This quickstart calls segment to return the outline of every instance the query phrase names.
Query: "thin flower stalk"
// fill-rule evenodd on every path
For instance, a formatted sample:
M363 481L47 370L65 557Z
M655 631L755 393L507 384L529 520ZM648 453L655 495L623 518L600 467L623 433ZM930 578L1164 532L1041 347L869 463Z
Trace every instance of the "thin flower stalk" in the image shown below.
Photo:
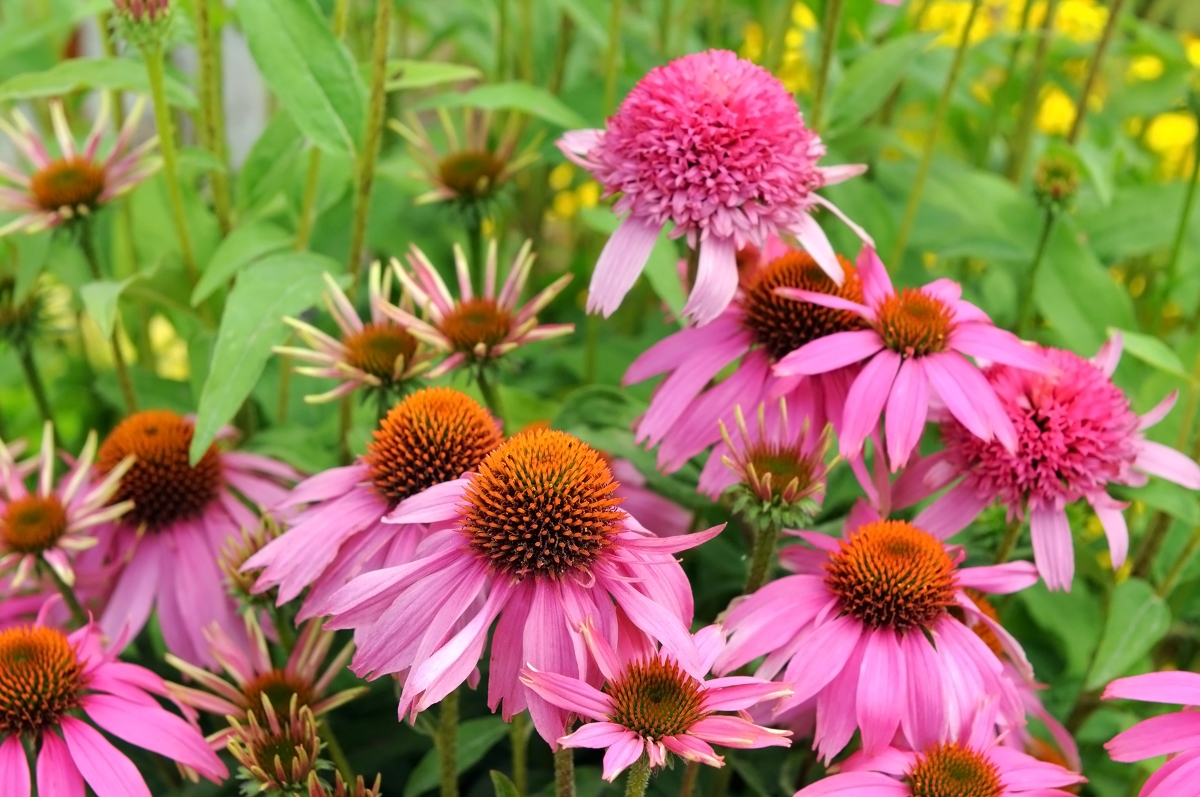
M604 65L605 85L604 94L604 111L606 116L612 113L615 106L617 76L620 57L620 41L621 23L624 4L622 0L610 0L611 6L610 14L608 47L606 51Z
M1113 0L1105 25L1092 56L1076 105L1075 116L1067 138L1068 143L1074 145L1081 135L1091 96L1114 32L1122 12L1125 0Z
M1044 19L1040 29L1038 43L1026 81L1024 94L1010 152L1007 168L1007 178L1014 182L1019 182L1023 174L1038 108L1041 89L1043 85L1049 50L1055 34L1054 24L1059 0L1047 0Z
M813 97L810 115L813 125L820 128L825 90L831 65L835 52L844 4L844 0L827 0L822 28L822 39L820 61L813 93Z
M1192 172L1181 211L1166 269L1166 274L1159 300L1158 310L1155 314L1157 327L1161 330L1164 315L1163 310L1177 283L1182 252L1193 210L1198 181L1200 183L1200 136L1198 134L1194 143ZM1200 116L1193 117L1200 125Z
M453 690L440 701L440 714L436 742L439 759L440 791L441 797L457 797L458 793L457 769L458 765L458 739L459 699L458 690Z
M224 117L222 108L220 35L213 28L209 7L210 0L193 0L194 25L198 62L199 93L201 104L200 133L205 148L223 165L227 163ZM214 208L222 234L227 234L232 227L232 205L228 175L223 167L209 172Z

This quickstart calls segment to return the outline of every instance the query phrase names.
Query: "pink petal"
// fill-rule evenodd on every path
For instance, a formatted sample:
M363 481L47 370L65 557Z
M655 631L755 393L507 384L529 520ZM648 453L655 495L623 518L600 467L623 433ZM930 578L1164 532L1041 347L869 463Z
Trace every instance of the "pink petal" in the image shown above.
M992 499L981 497L973 486L962 483L936 499L913 519L913 525L927 531L942 540L948 539L964 529L978 517L979 513L991 503Z
M879 628L867 633L856 698L856 718L862 733L863 747L866 756L876 755L891 743L899 727L906 700L905 687L907 683L904 658L894 631L888 628Z
M722 766L724 762L716 753L708 743L690 734L686 733L662 738L662 742L667 749L688 761L694 761L717 767Z
M790 746L787 732L767 729L756 725L740 717L723 715L711 715L694 724L688 732L692 735L711 743L734 748L751 749L769 746Z
M1129 504L1111 499L1106 493L1102 493L1089 500L1104 530L1109 547L1112 568L1117 571L1124 563L1128 554L1129 540L1128 528L1123 511Z
M707 237L700 242L700 247L696 280L682 313L690 318L698 326L704 326L714 319L729 305L738 288L738 273L736 259L736 248L732 238Z
M788 287L778 287L773 291L776 295L796 302L814 304L824 307L849 311L873 321L876 315L872 309L864 305L838 296L817 291L805 290Z
M158 707L150 708L110 695L94 694L83 698L83 709L100 727L131 744L160 754L171 760L188 766L218 784L229 775L226 767L207 744L200 733L180 718Z
M703 357L708 346L717 344L733 335L741 336L740 314L730 311L728 319L701 327L689 327L666 337L646 350L632 363L622 379L624 385L634 384L679 367L684 361L693 357Z
M1155 425L1165 418L1173 408L1178 398L1178 390L1174 390L1169 394L1157 405L1148 412L1141 416L1139 421L1138 428L1142 430L1149 428Z
M85 797L84 781L77 768L64 741L53 730L47 730L42 737L42 747L37 760L37 782L39 795L50 797ZM10 791L6 789L2 792L7 795Z
M608 240L595 266L589 292L587 307L589 312L600 312L607 318L616 310L641 273L659 236L660 228L638 217L631 215L626 218Z
M1041 761L1015 749L1002 746L995 746L986 753L998 767L1001 782L1007 790L1022 792L1035 791L1041 789L1049 790L1072 785L1087 780L1077 773L1072 772L1059 765Z
M628 733L612 744L604 755L602 776L604 780L611 782L623 771L637 761L642 754L644 747L643 739L631 732Z
M888 462L893 473L907 465L910 454L916 447L923 431L929 408L929 385L920 358L909 358L902 363L896 375L887 404L885 420L885 431Z
M31 776L25 751L21 741L21 734L12 733L0 746L0 793L6 796L11 795L15 797L28 797L31 793Z
M923 634L909 633L900 638L901 653L904 658L907 678L907 703L901 716L901 727L905 737L915 749L924 749L943 738L946 730L946 717L945 698L941 685L945 677L938 654Z
M601 721L608 720L616 709L612 698L579 679L553 672L542 672L526 669L521 672L521 681L551 703L588 719Z
M1065 510L1060 508L1033 507L1030 513L1030 526L1035 560L1038 569L1050 590L1070 590L1074 569L1074 555L1071 531Z
M1038 570L1032 563L1021 561L996 565L962 568L957 571L959 585L963 587L971 587L990 594L1011 594L1032 586L1038 580Z
M789 703L798 704L818 693L837 675L858 643L863 631L861 622L849 616L842 616L833 619L816 628L806 643L792 659L785 674L785 680L793 684L794 694Z
M707 681L703 704L705 711L740 711L749 709L767 700L790 696L792 691L789 685L745 676L734 676Z
M1015 450L1017 440L1015 428L992 388L980 371L960 355L949 352L925 358L926 369L931 381L949 412L976 436L984 440L996 439L1010 451Z
M822 270L839 286L844 283L844 272L825 233L817 222L806 213L800 216L790 230L796 237L804 248L814 259Z
M111 638L121 635L124 629L131 636L136 635L144 626L150 614L158 587L159 575L160 539L154 535L146 535L139 540L131 561L122 570L112 595L100 619L99 623L105 634Z
M151 797L151 794L139 772L130 760L93 728L77 718L65 716L59 722L71 757L87 784L100 797Z
M856 266L863 284L864 301L869 307L874 307L887 298L896 293L886 268L873 247L865 246L860 249L856 262Z
M1167 762L1143 784L1141 794L1145 797L1197 797L1196 784L1200 782L1200 751L1183 754Z
M1032 371L1044 372L1050 369L1050 362L1032 346L1024 343L1012 333L987 324L977 323L965 323L956 326L949 339L949 347L980 360L1003 364Z
M881 773L871 772L845 772L826 777L798 791L793 797L910 797L911 791L907 785Z
M857 455L862 449L865 440L877 427L896 375L902 363L902 358L895 352L885 349L878 352L864 367L850 388L843 411L842 430L839 441L839 449L842 455L847 457Z
M454 520L459 516L458 507L462 500L470 481L465 477L453 481L436 484L400 502L392 512L384 516L383 522L393 524L426 523Z
M1103 695L1104 699L1124 699L1193 706L1200 706L1200 674L1191 672L1175 671L1164 671L1117 679L1108 684Z
M632 735L631 731L623 726L610 722L602 721L583 724L574 732L557 740L560 745L567 748L580 748L603 749L618 743Z
M1192 712L1179 712L1149 718L1118 735L1104 745L1114 760L1120 762L1131 762L1200 747L1200 715Z
M1114 332L1102 345L1095 356L1091 357L1091 362L1097 366L1106 376L1111 377L1115 371L1121 357L1123 349L1123 336L1118 332Z
M1134 463L1135 467L1145 472L1168 480L1192 490L1200 490L1200 466L1189 457L1174 449L1162 444L1147 440L1141 442L1138 455Z

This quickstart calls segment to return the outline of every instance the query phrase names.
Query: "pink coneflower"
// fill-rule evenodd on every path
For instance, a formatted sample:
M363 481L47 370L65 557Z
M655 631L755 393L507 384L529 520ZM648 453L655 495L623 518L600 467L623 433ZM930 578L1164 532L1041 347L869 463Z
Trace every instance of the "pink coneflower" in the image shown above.
M1039 374L1000 365L985 369L983 373L1017 432L1017 445L1010 449L978 439L952 420L941 425L946 448L927 478L928 485L939 489L961 475L963 480L923 512L952 534L964 527L996 499L1006 506L1009 519L1020 519L1028 511L1035 561L1049 589L1070 589L1074 568L1074 551L1065 506L1081 498L1089 502L1105 529L1114 570L1124 563L1128 548L1128 531L1122 511L1126 505L1108 496L1107 484L1141 485L1148 474L1156 475L1195 490L1200 489L1200 467L1188 457L1164 445L1144 439L1143 430L1162 420L1174 404L1175 393L1141 418L1131 410L1127 397L1110 379L1121 355L1121 338L1116 336L1090 361L1064 350L1042 349L1042 354L1056 369L1053 373Z
M1029 562L974 568L957 567L961 557L928 532L901 520L870 520L854 527L841 541L814 532L793 532L816 550L786 548L791 566L801 571L768 584L732 607L725 622L732 639L714 667L718 673L729 672L765 654L757 674L770 678L783 671L782 680L792 684L795 694L780 706L781 711L816 696L815 746L826 761L840 752L860 728L865 751L872 755L886 747L899 729L910 745L919 749L941 738L948 728L960 727L981 694L998 696L1004 717L1024 716L1014 685L1004 675L1000 661L974 632L950 612L951 608L990 624L963 590L968 586L999 594L1020 590L1037 581L1036 571Z
M822 430L828 422L840 428L841 408L855 372L853 366L812 377L797 376L781 377L772 372L772 365L809 343L837 333L864 329L866 325L856 313L812 303L792 301L775 294L782 287L826 293L859 306L863 302L862 283L854 266L843 260L845 279L840 286L834 283L807 252L784 251L746 277L746 288L719 318L705 327L684 329L655 344L635 361L624 376L624 384L636 383L663 373L669 374L654 392L649 409L637 423L637 442L659 447L658 465L668 472L681 468L688 460L721 440L720 423L732 428L734 406L754 407L786 396L793 405L795 418L809 418L812 429ZM718 373L741 358L735 372L714 386L708 386Z
M208 691L174 684L166 684L172 695L182 703L224 718L231 717L246 723L249 712L262 713L264 700L272 704L278 713L286 711L294 695L300 706L307 706L317 717L349 702L367 691L365 686L330 694L329 687L351 656L353 645L349 642L325 667L325 660L334 640L334 634L323 630L319 621L305 623L284 667L275 667L262 628L252 612L243 616L250 645L244 648L214 624L204 630L212 654L228 676L226 680L168 654L166 661ZM234 731L231 726L210 736L208 741L218 747L223 746Z
M107 126L109 106L105 96L92 128L81 150L77 148L61 103L56 100L49 105L59 152L57 159L51 155L45 141L18 110L12 112L12 124L0 117L0 127L33 168L28 171L0 162L0 210L23 214L0 229L0 237L17 231L36 232L87 216L128 191L153 174L160 166L160 158L148 156L158 141L154 137L135 148L129 149L146 101L141 99L136 103L107 156L98 159L100 140Z
M889 747L877 755L854 754L842 764L840 771L800 790L794 797L825 797L829 795L853 795L857 797L1019 797L1069 797L1070 793L1061 789L1086 781L1081 775L997 743L994 729L995 703L988 708L981 709L964 737L953 741L939 741L916 747L917 752Z
M1200 705L1200 674L1189 672L1158 672L1118 679L1107 685L1103 699L1126 699L1187 706L1182 712L1161 715L1143 721L1124 731L1105 744L1113 760L1120 762L1133 762L1164 755L1171 757L1143 786L1139 797L1197 797L1200 793L1200 714L1193 709Z
M561 277L518 309L518 302L535 260L528 240L518 253L503 285L497 295L497 246L494 239L489 244L485 267L482 296L474 296L469 267L461 248L455 245L454 252L459 294L456 300L424 253L414 243L407 257L411 273L393 259L392 264L401 283L428 315L427 321L399 308L383 306L384 312L413 335L448 356L427 374L433 379L463 365L482 367L525 344L571 334L574 324L538 325L537 316L561 291L571 279L570 273Z
M691 590L674 554L711 539L719 530L666 538L655 537L618 507L617 486L601 454L561 431L533 429L509 439L486 458L475 473L404 500L391 515L396 522L447 524L427 537L421 557L412 563L360 576L336 593L324 609L335 616L327 628L355 628L358 649L351 669L363 676L408 671L399 707L401 717L427 709L465 681L478 660L496 618L489 673L489 704L494 710L502 700L505 719L527 708L544 739L562 736L567 713L520 686L517 675L522 666L587 679L596 672L582 656L578 627L588 615L594 618L599 633L615 644L618 626L631 645L660 641L691 675L701 676L698 652L688 632L693 610Z
M91 467L98 446L95 432L89 434L83 450L64 480L55 489L54 480L55 452L53 427L48 421L44 427L42 446L37 461L38 480L34 492L27 490L21 476L23 468L19 468L10 451L0 441L0 573L15 570L9 585L15 589L29 578L40 561L51 568L60 580L68 585L74 584L75 576L71 561L75 554L95 546L98 540L92 533L96 527L119 517L133 507L128 501L109 504L117 490L119 478L134 464L131 457L120 463L102 480L95 480Z
M818 205L842 214L815 190L863 173L865 166L818 167L826 149L815 132L806 127L792 95L766 70L725 50L687 55L648 73L629 93L603 130L570 131L557 143L567 157L592 173L609 195L621 193L613 211L627 215L608 242L597 263L589 291L588 310L611 316L638 278L663 227L671 222L673 237L685 236L692 247L699 247L697 278L683 312L700 326L714 320L733 299L738 283L736 251L747 244L763 246L771 234L794 234L835 282L842 283L842 270L826 236L810 214Z
M293 600L307 587L313 588L301 611L301 619L312 616L311 609L361 572L409 562L428 531L428 523L391 524L385 517L405 499L473 471L502 440L496 420L469 396L445 386L419 390L395 405L375 432L367 454L355 464L326 471L298 484L283 507L309 506L292 520L292 527L245 562L243 571L264 568L254 589L260 593L277 586L279 605Z
M586 621L580 631L605 681L601 690L578 678L527 668L520 671L521 682L549 703L589 721L567 736L546 738L549 745L605 749L602 778L610 782L645 753L652 768L666 765L668 751L688 760L719 767L725 763L710 744L746 749L790 745L789 732L758 726L740 716L728 716L717 712L743 712L761 702L791 695L789 686L746 676L708 680L688 674L674 657L658 650L628 651L621 657ZM700 655L704 674L725 645L723 629L717 624L698 631L693 638Z
M847 394L839 435L840 451L847 457L859 454L866 438L880 425L880 416L885 414L886 453L893 472L904 466L920 439L930 407L931 391L938 396L948 411L976 436L1011 449L1016 446L1016 431L991 387L965 355L1031 370L1046 370L1047 362L1013 335L995 327L981 310L961 299L961 286L947 279L938 280L919 289L906 288L897 292L874 250L866 246L857 260L863 284L864 302L859 304L823 293L787 288L776 289L779 295L858 313L870 328L836 333L811 342L786 356L773 367L779 376L814 375L864 363Z
M134 508L115 523L108 554L123 567L100 623L110 636L140 631L155 606L167 649L189 662L208 666L215 665L202 631L214 621L241 643L247 642L233 602L226 593L217 560L222 545L242 527L253 528L259 523L255 514L237 497L234 490L259 507L276 506L288 493L281 484L296 479L293 469L272 459L247 453L220 451L214 443L194 467L188 461L194 428L191 422L168 410L149 410L129 416L112 431L99 449L97 467L107 475L131 454L137 460L122 477L114 501L133 500Z
M121 797L151 794L133 763L86 720L131 745L156 752L220 784L228 771L195 728L160 706L153 697L167 695L163 681L151 671L116 659L124 637L105 650L100 629L90 624L69 635L44 626L26 626L0 631L0 738L0 778L5 797L30 797L32 780L24 744L37 751L36 782L39 795L83 795L85 782L98 797Z
M304 397L307 403L322 403L335 400L362 388L379 392L384 402L428 367L428 354L414 337L388 317L383 307L391 307L391 270L385 271L377 261L369 271L369 292L370 320L363 322L352 304L333 278L326 274L327 290L325 296L327 307L343 335L338 341L305 321L288 317L283 318L311 348L281 346L273 349L275 353L289 356L316 366L296 368L296 372L309 376L341 380L341 384L327 392Z

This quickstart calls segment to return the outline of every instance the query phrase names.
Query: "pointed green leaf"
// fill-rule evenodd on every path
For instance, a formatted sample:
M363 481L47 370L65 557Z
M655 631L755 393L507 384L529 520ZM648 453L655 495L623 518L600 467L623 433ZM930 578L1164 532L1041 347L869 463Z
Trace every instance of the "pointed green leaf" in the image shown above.
M80 289L80 295L86 309L96 322L106 340L111 335L115 325L118 301L121 294L138 275L135 275L120 281L112 281L108 280L91 282Z
M1126 674L1167 634L1171 620L1171 610L1148 582L1135 578L1131 578L1116 586L1112 594L1102 637L1085 683L1086 689L1099 689L1114 679Z
M105 89L127 91L148 95L150 90L145 66L140 59L126 58L79 58L63 61L44 71L22 73L0 84L0 101L6 101L59 96L86 89ZM173 76L168 75L165 84L168 102L173 105L190 109L198 108L198 101L191 89Z
M517 789L514 783L502 772L495 770L491 770L490 775L494 786L496 797L523 797Z
M878 109L907 73L917 55L925 49L935 35L927 33L914 33L893 40L868 52L849 66L830 96L827 132L822 134L832 138L859 125Z
M473 66L443 62L396 59L388 61L386 91L391 91L421 88L447 83L477 79L482 76L480 71Z
M294 235L268 222L257 221L236 228L220 244L200 278L191 296L192 307L197 306L245 267L272 253L286 249L294 243Z
M1147 364L1165 373L1192 382L1192 378L1178 356L1166 343L1155 337L1128 330L1110 327L1109 334L1121 334L1124 351Z
M462 93L447 93L428 98L417 104L415 108L458 107L470 107L488 110L517 110L566 129L586 128L590 126L584 118L547 90L524 82L515 81L506 83L483 85Z

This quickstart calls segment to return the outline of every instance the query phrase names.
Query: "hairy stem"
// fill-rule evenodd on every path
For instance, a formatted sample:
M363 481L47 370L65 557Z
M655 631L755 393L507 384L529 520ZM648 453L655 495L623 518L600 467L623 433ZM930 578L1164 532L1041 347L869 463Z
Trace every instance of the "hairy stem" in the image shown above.
M555 789L555 797L575 797L575 785L573 749L560 746L554 753Z
M209 11L209 0L193 0L198 68L200 108L200 133L203 146L223 164L227 163L223 109L221 105L221 67ZM228 174L224 169L213 169L209 175L212 191L214 208L222 234L227 234L232 226L231 198Z
M770 574L775 547L780 530L777 524L764 520L759 522L756 530L751 561L743 593L748 595L756 591L766 583Z
M679 797L692 797L698 778L700 766L699 762L693 761L689 761L686 766L680 788Z
M1081 134L1088 107L1088 103L1101 68L1114 31L1119 20L1125 0L1113 0L1105 26L1098 41L1077 101L1075 117L1067 139L1070 144L1074 145Z
M644 753L630 768L627 776L626 797L644 797L650 776L650 766L648 756Z
M441 797L458 797L457 766L457 742L459 707L458 702L458 693L455 689L440 701L440 713L436 741L439 759L441 790Z

